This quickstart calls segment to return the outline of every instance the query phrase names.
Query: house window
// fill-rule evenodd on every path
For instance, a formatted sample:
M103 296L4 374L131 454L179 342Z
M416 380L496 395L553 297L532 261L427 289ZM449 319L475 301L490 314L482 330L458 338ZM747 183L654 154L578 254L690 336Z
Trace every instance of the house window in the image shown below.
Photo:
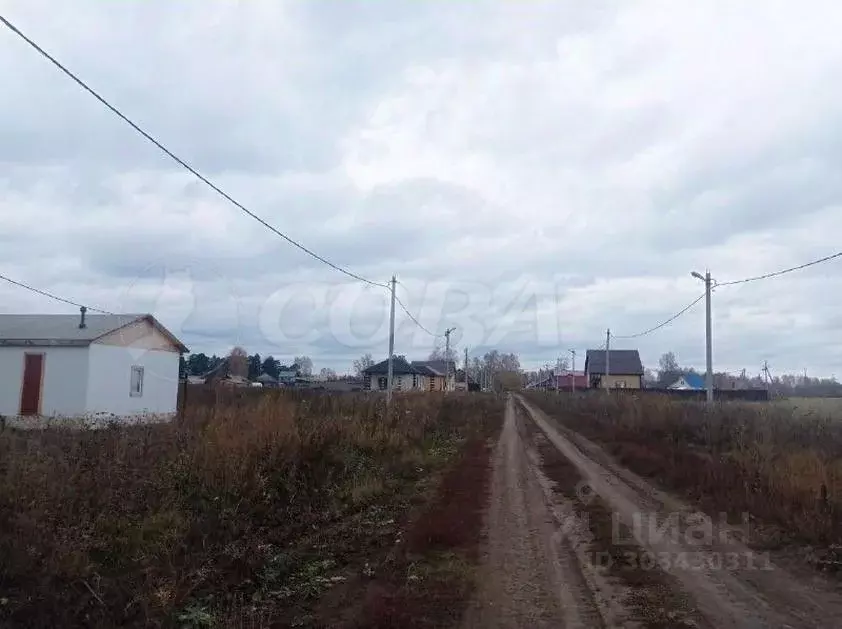
M386 390L387 388L387 378L385 377L382 377L378 378L378 386L379 390Z
M418 379L416 374L413 374L412 379L412 388L414 389L418 387Z
M619 381L615 381L615 388L626 388L626 381L622 380L617 380Z
M130 397L141 397L143 393L144 368L139 366L132 366L131 370L130 393Z

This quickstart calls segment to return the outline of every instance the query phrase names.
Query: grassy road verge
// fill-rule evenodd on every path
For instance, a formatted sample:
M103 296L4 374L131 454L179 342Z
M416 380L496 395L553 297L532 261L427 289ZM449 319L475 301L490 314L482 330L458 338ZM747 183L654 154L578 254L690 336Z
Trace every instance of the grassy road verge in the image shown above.
M620 464L687 499L709 513L725 512L736 521L749 514L751 529L750 543L756 547L779 549L789 545L810 547L807 558L821 568L834 569L840 564L836 558L842 534L842 424L828 417L795 415L794 411L780 406L725 403L708 410L700 404L632 395L604 396L531 393L526 396L562 425L601 444Z

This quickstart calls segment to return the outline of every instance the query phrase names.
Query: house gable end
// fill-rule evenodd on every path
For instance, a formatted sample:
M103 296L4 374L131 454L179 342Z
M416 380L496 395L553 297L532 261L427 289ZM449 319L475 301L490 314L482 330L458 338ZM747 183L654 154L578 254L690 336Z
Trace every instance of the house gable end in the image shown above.
M131 348L147 350L173 352L177 353L181 351L181 347L174 338L164 332L148 318L140 318L130 323L93 340L91 344Z

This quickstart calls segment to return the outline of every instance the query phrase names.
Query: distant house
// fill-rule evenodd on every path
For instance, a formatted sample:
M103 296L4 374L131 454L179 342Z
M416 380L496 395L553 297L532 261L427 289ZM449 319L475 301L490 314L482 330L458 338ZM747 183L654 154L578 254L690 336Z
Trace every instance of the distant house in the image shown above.
M668 389L677 390L696 390L700 391L706 388L704 376L693 372L683 375L674 383L668 387Z
M454 390L461 391L478 390L478 386L473 386L476 384L469 374L466 378L465 369L459 369L455 371L454 380Z
M150 314L88 315L83 307L79 315L0 315L0 415L11 417L28 416L54 416L76 418L108 415L119 418L174 415L177 409L180 355L188 349Z
M298 365L294 364L288 367L286 366L281 366L278 371L278 384L286 386L295 386L300 374L300 369Z
M559 389L564 390L569 390L573 388L577 390L588 388L588 379L584 371L578 371L574 372L570 371L566 371L556 375L556 382Z
M216 387L247 387L251 385L248 378L238 375L232 374L230 366L230 358L226 357L220 361L218 365L200 376L204 383Z
M527 388L532 388L553 390L557 389L566 391L570 390L572 385L577 390L588 388L588 381L584 372L571 372L568 371L554 375L549 375L542 380L527 385Z
M263 373L256 378L255 381L265 388L277 388L278 384L278 380L269 374Z
M393 357L393 391L430 390L430 370L423 366L415 366L406 361L404 357ZM376 391L386 391L388 387L388 359L364 369L363 376L365 390Z
M412 366L418 368L428 379L428 390L433 391L443 391L446 387L446 376L449 372L450 378L449 389L454 389L454 383L456 370L454 361L438 360L430 360L426 361L412 361Z
M609 350L611 351L587 349L584 371L589 388L623 388L638 389L642 388L642 381L644 372L638 350ZM609 361L606 366L606 357Z

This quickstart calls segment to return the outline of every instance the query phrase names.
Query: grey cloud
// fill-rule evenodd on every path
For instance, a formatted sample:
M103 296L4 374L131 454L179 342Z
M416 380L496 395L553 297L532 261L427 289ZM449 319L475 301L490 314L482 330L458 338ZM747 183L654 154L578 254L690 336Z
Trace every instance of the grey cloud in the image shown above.
M698 8L691 21L682 10L657 3L413 3L317 5L267 3L185 5L76 3L73 7L18 0L6 13L103 93L256 212L318 253L382 282L395 272L408 289L401 298L437 332L454 320L467 328L461 341L482 351L495 324L504 325L495 346L520 352L525 361L553 362L560 352L599 346L607 326L622 334L638 332L674 313L701 289L687 274L706 265L725 280L816 257L837 246L840 153L839 94L831 85L842 64L830 3L765 12L759 4L722 12L713 5ZM33 284L111 308L158 310L195 350L223 351L236 341L253 351L291 356L304 350L340 369L364 351L386 354L381 328L388 311L383 296L321 306L297 299L275 313L279 342L261 328L261 307L285 286L331 284L330 295L340 295L345 279L289 246L192 180L6 31L0 39L0 74L8 97L0 103L0 268ZM834 338L838 266L822 275L716 295L716 364L748 367L763 359L833 373L839 346L818 339ZM648 367L667 349L698 368L704 358L701 310L650 336L617 344L640 349ZM520 285L534 279L558 286L558 301L516 302L523 319L510 324L505 314ZM422 356L436 342L399 315L398 352ZM63 308L2 285L3 309ZM461 322L464 287L489 301L473 322ZM190 281L165 286L168 274L189 274ZM713 53L707 31L721 33ZM432 283L453 281L451 292ZM342 334L360 337L351 347Z

